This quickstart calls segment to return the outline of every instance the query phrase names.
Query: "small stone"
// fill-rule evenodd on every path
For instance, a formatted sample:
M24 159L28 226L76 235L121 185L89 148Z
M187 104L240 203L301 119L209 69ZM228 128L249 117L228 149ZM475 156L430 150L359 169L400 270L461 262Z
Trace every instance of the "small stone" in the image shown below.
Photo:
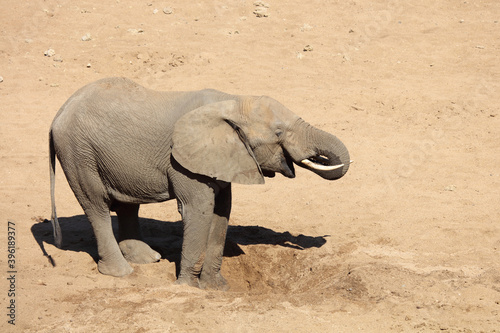
M0 83L4 81L3 77L1 75L0 78Z
M90 41L92 38L90 33L88 33L83 36L81 38L82 41Z
M44 54L45 56L50 57L54 56L56 54L54 49L49 49L45 51Z
M455 191L457 187L454 185L450 185L445 187L445 191Z
M142 29L128 29L127 31L133 34L139 34L144 33L144 30Z
M269 8L269 4L266 3L260 0L256 1L252 4L254 4L254 6L260 7Z
M163 12L168 15L173 13L173 12L172 8L168 7L164 7L166 8L163 8Z
M303 51L308 52L309 52L313 51L313 47L309 45L306 45L303 50Z
M153 14L157 14L158 13L158 9L154 9L153 12Z
M313 28L312 26L308 24L304 24L300 29L302 32L312 30Z
M61 56L62 55L55 55L53 59L53 61L58 62L63 62L63 60Z
M91 68L91 64L89 62L86 66L87 68Z
M256 17L260 18L264 17L268 17L269 15L267 11L267 8L263 7L257 7L253 12L256 16Z
M466 20L462 19L458 22L460 23L464 23L465 21Z

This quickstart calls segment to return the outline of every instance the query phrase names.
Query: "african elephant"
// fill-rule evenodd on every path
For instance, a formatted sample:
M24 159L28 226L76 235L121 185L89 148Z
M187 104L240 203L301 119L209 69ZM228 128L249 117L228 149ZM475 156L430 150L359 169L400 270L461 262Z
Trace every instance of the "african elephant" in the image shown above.
M107 78L87 85L73 94L59 110L50 128L50 178L52 209L52 221L56 246L61 247L62 237L54 203L55 173L55 157L57 156L70 186L91 224L96 238L99 258L98 268L101 273L116 276L125 276L133 271L128 262L145 263L158 261L161 256L142 241L138 217L139 205L176 199L183 222L184 233L179 274L176 283L204 288L224 289L227 284L220 271L231 206L231 183L252 184L264 184L264 176L272 177L278 172L289 178L294 178L294 163L315 173L328 180L338 179L346 173L351 162L348 151L339 139L310 125L272 98L230 95L216 90L204 90L189 92L159 92L147 89L125 78ZM114 238L109 211L115 211L118 218L120 244Z

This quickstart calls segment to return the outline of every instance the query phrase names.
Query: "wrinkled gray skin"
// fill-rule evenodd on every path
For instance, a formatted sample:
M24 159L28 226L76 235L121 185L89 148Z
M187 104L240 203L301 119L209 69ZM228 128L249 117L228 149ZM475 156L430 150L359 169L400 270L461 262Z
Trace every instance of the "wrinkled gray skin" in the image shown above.
M348 151L342 142L334 136L311 126L272 98L230 95L214 90L205 90L190 92L155 92L124 78L109 78L92 83L80 89L61 107L52 124L50 131L50 154L52 217L56 246L61 247L62 239L54 202L55 156L57 156L71 188L91 223L97 242L99 258L98 268L101 273L116 276L125 276L133 271L128 262L147 263L158 261L161 256L142 241L138 219L139 205L176 199L183 220L184 234L178 284L214 289L226 289L226 282L220 272L227 227L231 208L231 182L246 184L264 184L264 176L272 177L276 172L290 178L295 177L293 163L309 169L326 179L333 180L341 177L347 172L350 163ZM318 170L302 163L305 158L319 165L345 165L333 171ZM114 238L109 211L115 211L118 217L120 243Z

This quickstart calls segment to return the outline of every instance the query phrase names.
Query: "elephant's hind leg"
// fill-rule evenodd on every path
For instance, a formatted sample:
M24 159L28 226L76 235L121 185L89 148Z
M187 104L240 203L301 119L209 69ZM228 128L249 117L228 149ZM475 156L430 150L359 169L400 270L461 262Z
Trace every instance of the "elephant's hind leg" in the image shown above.
M89 149L85 143L81 146L75 142L67 145L57 147L59 159L66 176L69 184L86 215L92 227L97 243L99 259L98 264L98 270L103 274L115 276L124 276L130 274L133 270L123 256L120 250L116 239L113 232L107 191L105 186L96 170L97 165L92 156L87 156L87 159L80 160L80 156L76 155L76 151L82 154ZM73 137L68 134L67 138Z
M99 258L98 265L98 269L102 274L116 276L118 277L130 274L133 270L132 268L125 259L120 250L112 229L111 217L110 217L108 208L98 209L94 207L90 208L84 208L87 216L93 228L97 243Z
M149 245L142 241L142 235L138 219L139 204L134 204L116 203L112 208L116 211L119 223L119 232L120 240L119 247L125 259L129 262L140 264L143 264L156 262L161 259L161 255L152 249Z

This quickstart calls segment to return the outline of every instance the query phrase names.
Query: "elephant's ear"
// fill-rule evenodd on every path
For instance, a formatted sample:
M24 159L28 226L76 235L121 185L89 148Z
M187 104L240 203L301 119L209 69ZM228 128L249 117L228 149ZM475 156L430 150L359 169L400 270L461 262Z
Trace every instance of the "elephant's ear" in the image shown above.
M192 172L204 175L228 182L234 182L244 184L263 184L264 180L262 172L249 145L243 132L238 127L235 118L239 115L237 101L229 100L206 105L189 112L180 118L176 123L174 128L172 153L174 158L184 167Z

